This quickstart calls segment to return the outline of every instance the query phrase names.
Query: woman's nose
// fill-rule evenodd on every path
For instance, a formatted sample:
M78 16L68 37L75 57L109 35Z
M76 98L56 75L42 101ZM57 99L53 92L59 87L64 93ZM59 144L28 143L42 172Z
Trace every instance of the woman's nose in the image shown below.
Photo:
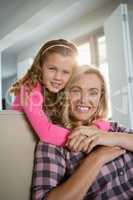
M85 93L81 95L81 101L83 104L87 104L89 101L89 99L88 94Z

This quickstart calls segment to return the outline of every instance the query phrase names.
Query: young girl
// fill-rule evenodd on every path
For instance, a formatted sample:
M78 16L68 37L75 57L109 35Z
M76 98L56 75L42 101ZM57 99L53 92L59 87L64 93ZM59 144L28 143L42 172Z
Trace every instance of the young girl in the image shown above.
M66 140L69 133L69 130L62 127L56 124L61 124L61 118L62 118L61 114L62 106L64 102L64 89L69 80L76 65L76 60L78 53L76 46L72 42L62 39L57 40L52 40L44 44L36 56L33 63L31 67L28 71L25 76L12 85L11 90L16 96L15 100L12 105L13 110L18 110L24 112L28 120L32 126L39 139L48 143L59 145L64 145ZM100 128L99 124L102 122L96 124ZM104 122L102 124L102 129L103 127ZM106 122L105 125L106 128Z

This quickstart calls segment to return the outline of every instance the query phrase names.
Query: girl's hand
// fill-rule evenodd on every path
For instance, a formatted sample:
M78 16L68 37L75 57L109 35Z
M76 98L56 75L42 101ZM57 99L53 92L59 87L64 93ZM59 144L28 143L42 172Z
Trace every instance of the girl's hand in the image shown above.
M26 106L28 103L28 93L25 86L21 86L20 95L20 101L22 106Z

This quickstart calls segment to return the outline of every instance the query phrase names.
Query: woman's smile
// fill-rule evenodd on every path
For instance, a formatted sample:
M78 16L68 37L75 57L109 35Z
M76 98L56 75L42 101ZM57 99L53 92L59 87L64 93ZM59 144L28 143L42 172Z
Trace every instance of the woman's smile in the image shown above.
M77 111L83 113L90 112L88 111L92 108L88 106L77 105L79 106L76 106Z

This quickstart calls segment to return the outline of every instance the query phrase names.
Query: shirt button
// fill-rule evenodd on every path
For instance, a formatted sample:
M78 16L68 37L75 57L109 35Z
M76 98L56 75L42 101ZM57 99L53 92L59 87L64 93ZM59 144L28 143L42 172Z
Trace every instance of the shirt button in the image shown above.
M122 170L120 170L119 173L120 176L124 175L124 171Z

